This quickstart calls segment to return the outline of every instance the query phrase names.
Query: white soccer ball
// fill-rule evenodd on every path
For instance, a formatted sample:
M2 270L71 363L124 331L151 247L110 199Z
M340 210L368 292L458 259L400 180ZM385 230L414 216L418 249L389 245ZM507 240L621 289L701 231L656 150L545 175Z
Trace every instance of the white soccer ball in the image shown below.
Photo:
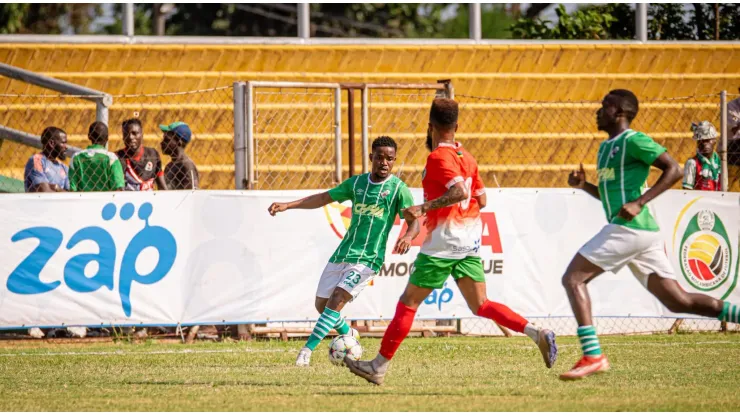
M360 360L363 350L358 340L354 337L348 334L338 336L333 339L329 346L329 359L331 363L335 365L344 366L344 357L347 356L354 360Z

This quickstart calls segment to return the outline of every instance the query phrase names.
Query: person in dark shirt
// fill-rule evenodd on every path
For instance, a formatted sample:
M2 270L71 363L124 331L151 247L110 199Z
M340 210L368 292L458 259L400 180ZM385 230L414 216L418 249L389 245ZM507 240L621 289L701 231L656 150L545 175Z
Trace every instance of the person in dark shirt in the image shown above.
M169 190L191 190L198 189L199 185L199 174L196 166L192 160L185 154L185 147L192 141L192 132L187 124L178 121L168 125L159 125L160 129L163 131L164 135L161 145L162 152L172 158L172 161L165 167L164 174L165 181Z
M161 166L161 159L159 153L154 149L143 146L143 134L142 123L138 118L125 120L122 124L122 128L124 147L115 153L120 160L124 171L125 186L125 190L130 191L149 191L154 189L155 182L158 190L167 190Z

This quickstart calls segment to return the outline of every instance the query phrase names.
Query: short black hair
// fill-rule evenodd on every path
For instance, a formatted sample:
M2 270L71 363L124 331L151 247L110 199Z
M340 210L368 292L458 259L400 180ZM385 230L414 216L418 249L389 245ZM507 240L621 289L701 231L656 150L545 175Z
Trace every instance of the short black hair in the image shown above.
M107 125L104 122L96 121L89 125L88 136L89 140L94 143L103 143L108 141L109 134Z
M66 134L66 132L60 128L53 126L49 126L44 129L41 135L41 141L42 145L46 145L47 142L61 134Z
M618 100L618 106L621 111L624 112L627 118L630 122L635 118L638 113L639 109L639 103L638 99L634 93L628 90L624 89L617 89L610 91L608 95L616 96Z
M378 136L372 143L372 144L371 148L374 152L376 148L381 147L391 147L395 150L397 150L397 145L396 143L391 137L387 136Z
M125 130L129 128L130 126L134 125L138 125L143 131L143 126L141 121L137 118L131 118L133 119L128 119L122 122L122 129Z
M438 98L433 100L430 112L430 122L438 127L449 128L454 127L458 120L458 104L455 100L447 98Z

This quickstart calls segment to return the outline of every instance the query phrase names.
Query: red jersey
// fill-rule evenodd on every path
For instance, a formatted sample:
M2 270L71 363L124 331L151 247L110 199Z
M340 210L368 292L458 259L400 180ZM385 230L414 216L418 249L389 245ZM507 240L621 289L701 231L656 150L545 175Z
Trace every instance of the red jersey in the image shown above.
M473 156L463 148L460 143L451 144L441 143L428 157L422 180L425 201L437 199L446 193L449 188L462 181L468 193L467 199L451 206L426 212L426 220L427 236L421 248L421 253L435 257L461 259L470 256L478 256L483 228L478 203L474 196L479 196L485 193L484 185L479 175L477 163Z

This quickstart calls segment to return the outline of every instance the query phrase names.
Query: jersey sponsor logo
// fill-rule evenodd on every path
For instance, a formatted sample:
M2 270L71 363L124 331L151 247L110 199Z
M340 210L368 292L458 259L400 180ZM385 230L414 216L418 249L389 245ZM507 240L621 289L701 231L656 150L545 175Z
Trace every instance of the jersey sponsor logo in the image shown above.
M358 215L363 215L372 216L378 218L382 218L385 212L384 208L380 206L370 204L356 203L354 206L354 213Z
M737 282L738 274L737 255L738 244L733 248L727 229L719 214L711 209L701 209L695 204L703 198L699 197L691 201L682 209L674 229L673 241L674 249L677 253L682 276L690 286L698 290L708 292L722 288L723 294L720 298L725 299L733 290ZM682 231L681 241L676 246L676 237ZM733 277L732 270L733 264L736 264Z
M386 191L382 191L379 195L380 198L385 198L390 194L390 190L384 190Z
M145 168L146 171L152 171L153 169L153 164L150 160L146 165Z
M606 168L602 168L597 170L598 182L601 182L613 180L617 177L616 176L614 168L608 167Z

